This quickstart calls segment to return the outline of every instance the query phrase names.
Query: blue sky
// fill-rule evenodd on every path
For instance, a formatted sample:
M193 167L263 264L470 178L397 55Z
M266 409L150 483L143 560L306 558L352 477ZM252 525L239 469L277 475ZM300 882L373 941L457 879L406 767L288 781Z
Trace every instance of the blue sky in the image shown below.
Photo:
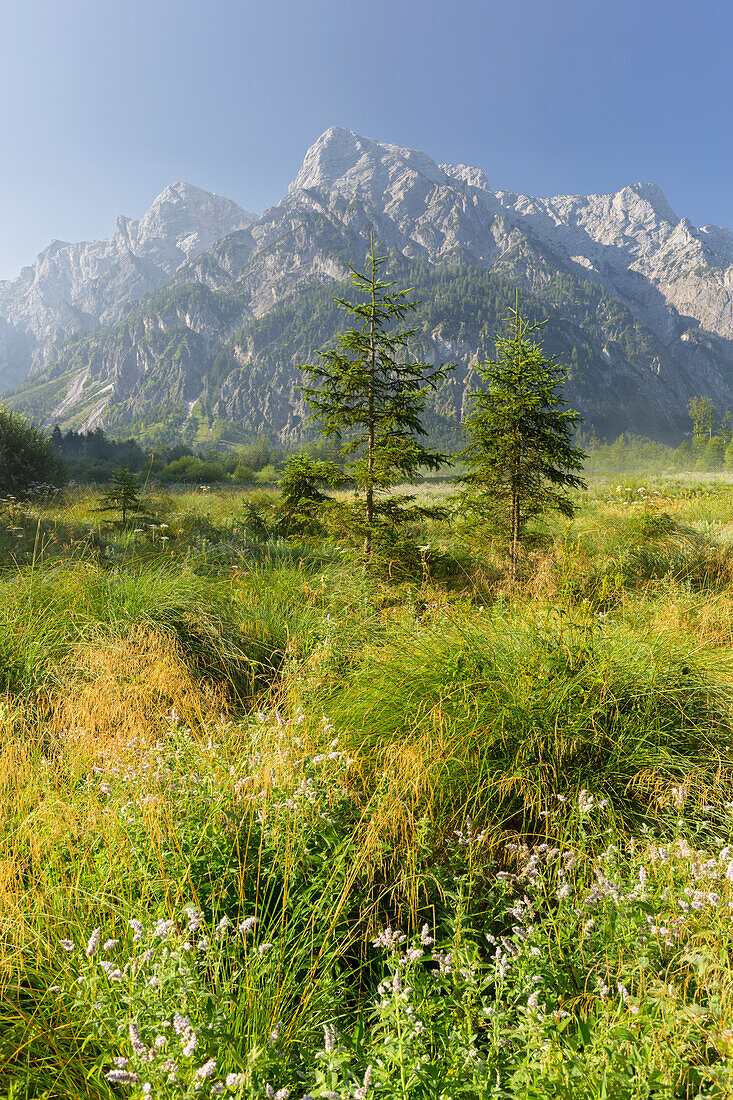
M53 238L76 240L111 235L116 214L138 217L167 183L182 179L228 196L258 212L280 200L310 144L330 125L341 125L378 139L424 149L436 160L476 164L485 170L492 186L537 194L604 192L641 179L660 184L677 213L697 223L733 224L733 145L731 137L733 5L727 0L304 0L0 0L0 278L12 276Z

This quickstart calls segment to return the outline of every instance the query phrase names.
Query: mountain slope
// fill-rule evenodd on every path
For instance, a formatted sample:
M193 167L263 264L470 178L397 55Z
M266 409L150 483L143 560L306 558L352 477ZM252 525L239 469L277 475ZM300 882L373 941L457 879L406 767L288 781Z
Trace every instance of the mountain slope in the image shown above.
M217 434L221 422L233 421L242 433L269 431L281 438L294 438L308 430L296 386L295 362L307 360L336 334L341 317L331 301L354 266L364 263L371 230L390 258L389 271L415 288L424 303L416 317L422 356L460 364L449 391L433 403L436 432L459 419L476 359L492 352L492 336L503 321L515 285L530 312L548 319L546 341L571 367L567 398L604 434L633 429L673 437L687 428L686 404L695 393L706 393L724 408L733 406L733 233L714 225L698 229L675 215L659 187L637 183L611 195L536 198L491 189L483 171L463 165L436 164L425 154L332 128L314 143L282 202L203 248L202 237L168 276L168 286L100 312L99 319L115 322L55 347L46 367L30 375L12 402L50 423L136 431L156 437Z
M71 244L54 240L16 279L0 282L0 387L21 379L31 368L49 360L58 342L77 332L86 331L117 319L128 305L153 288L168 283L178 268L230 233L252 223L256 217L231 201L185 183L178 183L165 189L139 221L119 216L111 239Z

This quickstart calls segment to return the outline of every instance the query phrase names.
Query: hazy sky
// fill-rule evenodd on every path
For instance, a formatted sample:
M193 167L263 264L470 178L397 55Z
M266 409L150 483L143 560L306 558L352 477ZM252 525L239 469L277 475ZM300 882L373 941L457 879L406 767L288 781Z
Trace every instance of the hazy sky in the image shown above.
M182 179L225 195L258 212L280 200L310 144L331 124L341 125L371 137L423 149L436 160L475 164L486 171L491 186L538 194L605 192L642 179L662 186L675 210L695 223L733 224L731 108L733 101L733 4L724 0L367 0L0 0L0 278L13 276L53 238L76 240L111 235L118 212L137 218L168 183Z

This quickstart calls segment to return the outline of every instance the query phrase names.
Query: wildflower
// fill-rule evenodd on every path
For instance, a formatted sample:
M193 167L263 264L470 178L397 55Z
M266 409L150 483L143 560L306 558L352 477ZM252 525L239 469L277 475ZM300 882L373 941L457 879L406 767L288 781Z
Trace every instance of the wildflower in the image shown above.
M451 974L453 957L452 953L447 953L443 955L437 954L435 957L438 962L440 971L443 974Z
M582 789L579 793L578 800L578 807L581 813L589 813L595 804L595 800L593 796L589 794L586 789Z
M671 789L672 802L676 809L681 810L683 807L687 796L687 792L684 786L680 786Z
M188 907L184 910L189 919L187 927L189 931L196 932L200 927L203 921L203 913L202 913L193 907Z
M226 1087L233 1090L241 1085L244 1080L244 1074L231 1073L227 1075L225 1081Z
M569 883L565 883L558 889L556 895L559 900L565 900L571 897L573 893L573 888Z
M326 1054L330 1055L334 1053L337 1036L338 1034L335 1028L329 1025L323 1024L324 1040L324 1050Z
M85 954L87 958L91 958L96 952L98 948L100 940L100 928L95 928L88 942Z
M107 976L110 981L114 981L118 982L124 980L124 974L118 967L109 972Z
M142 1086L142 1094L145 1096L152 1096L152 1084L149 1082L145 1082Z
M139 1075L122 1069L116 1069L110 1071L105 1074L105 1078L111 1083L126 1084L135 1084L139 1079Z
M539 999L539 994L536 990L527 998L527 1004L529 1009L534 1012L538 1011Z
M394 974L392 982L392 989L395 994L399 994L402 990L402 982L400 973L397 970Z
M175 930L175 922L170 919L162 919L157 922L152 934L157 938L164 940Z
M368 1091L371 1085L372 1077L372 1066L369 1064L364 1076L362 1086L358 1087L354 1092L354 1096L355 1100L363 1100L367 1097Z
M191 1026L188 1016L182 1016L179 1012L175 1011L173 1019L173 1026L176 1033L180 1036L185 1035L189 1030Z
M135 1021L131 1021L128 1030L130 1042L135 1053L139 1056L147 1058L150 1055L148 1049L141 1039L138 1027Z
M119 943L119 939L109 939L104 942L103 946L103 950L106 951L112 950Z
M123 1056L119 1056L113 1059L114 1063L117 1068L124 1069L128 1066L129 1062L128 1058Z
M218 924L215 933L215 939L220 942L224 934L232 925L232 923L226 915L221 918Z
M288 1100L291 1091L286 1088L282 1088L276 1092L274 1100Z
M134 918L128 921L128 923L134 934L133 937L133 942L139 942L142 938L145 931L143 926L140 921Z
M406 957L407 961L413 963L418 961L423 956L423 952L421 948L412 947L408 949L406 953Z
M75 945L73 941L67 939L63 939L58 942L66 951L70 952L75 949Z
M273 947L273 944L268 942L263 944L259 945L258 950L259 954L263 955Z
M208 937L204 936L198 942L196 946L199 951L205 951L209 946L209 941Z
M420 935L420 939L421 943L425 946L431 946L433 943L433 939L430 934L430 930L429 926L426 922L422 928Z
M154 1042L154 1046L159 1049L160 1049L167 1045L168 1041L167 1036L157 1036Z
M195 1081L202 1081L211 1076L216 1071L216 1058L211 1058L204 1063L196 1072L195 1077Z
M195 1032L191 1028L191 1033L186 1044L182 1050L183 1057L191 1057L197 1046L197 1037Z
M238 931L244 935L252 933L257 923L257 917L248 917L238 925Z
M381 947L387 949L395 949L397 945L405 942L406 936L398 930L392 930L390 926L386 926L377 936L372 942L375 947Z

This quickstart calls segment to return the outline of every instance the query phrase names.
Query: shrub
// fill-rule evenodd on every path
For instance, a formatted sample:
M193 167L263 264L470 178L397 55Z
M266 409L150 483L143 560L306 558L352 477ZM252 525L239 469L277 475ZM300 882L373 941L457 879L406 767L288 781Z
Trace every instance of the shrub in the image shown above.
M221 467L216 462L204 461L198 457L189 455L167 464L161 472L161 480L169 482L204 483L221 481L224 477L224 473Z
M24 497L43 487L56 488L66 481L65 465L53 452L50 441L43 433L22 417L9 409L0 406L0 494Z

